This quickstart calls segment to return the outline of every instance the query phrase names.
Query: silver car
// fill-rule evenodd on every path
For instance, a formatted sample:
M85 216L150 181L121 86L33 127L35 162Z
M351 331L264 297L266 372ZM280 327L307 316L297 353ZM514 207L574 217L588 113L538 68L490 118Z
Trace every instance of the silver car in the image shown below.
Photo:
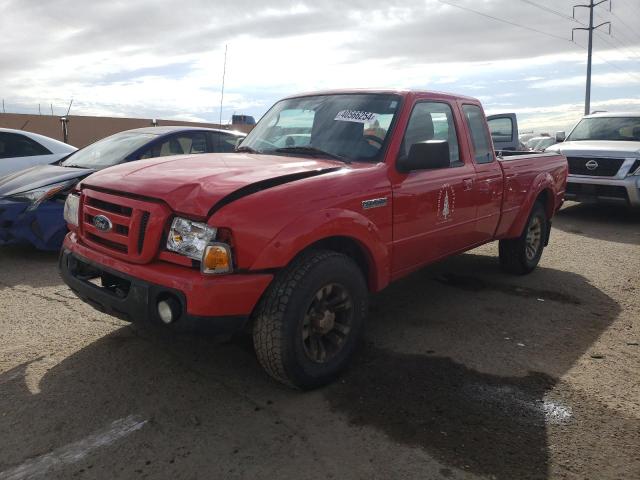
M556 140L562 142L547 148L547 151L559 152L567 156L569 164L569 174L565 198L569 200L605 202L640 208L640 112L633 113L599 113L585 116L564 140L564 132L558 132Z
M0 128L0 177L38 165L43 165L55 163L63 158L76 151L77 148L54 139L41 135L25 131L12 129Z

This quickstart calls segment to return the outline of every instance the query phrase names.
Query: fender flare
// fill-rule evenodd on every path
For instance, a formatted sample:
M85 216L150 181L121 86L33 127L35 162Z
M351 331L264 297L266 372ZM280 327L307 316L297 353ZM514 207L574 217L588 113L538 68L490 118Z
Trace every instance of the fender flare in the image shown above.
M527 196L521 207L520 214L507 233L506 238L518 238L523 232L534 204L536 200L543 191L548 191L548 197L545 209L549 219L553 214L553 205L555 201L555 195L553 187L553 178L549 172L541 172L534 180Z
M249 270L267 270L281 268L289 264L294 257L313 244L332 237L344 237L356 242L364 253L368 263L369 271L369 286L374 291L378 291L385 287L390 281L391 257L388 247L382 239L378 227L370 220L364 216L354 211L336 208L317 211L309 215L304 215L289 223L272 239L258 256Z

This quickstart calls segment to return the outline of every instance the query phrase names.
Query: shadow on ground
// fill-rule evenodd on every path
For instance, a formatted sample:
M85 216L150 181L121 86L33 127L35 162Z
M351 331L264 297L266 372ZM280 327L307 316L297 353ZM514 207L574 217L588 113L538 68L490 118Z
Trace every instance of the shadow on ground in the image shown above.
M91 477L128 478L139 473L155 478L176 478L192 472L207 472L208 476L276 475L282 469L303 469L312 449L303 438L322 436L351 457L352 465L338 463L356 472L360 462L370 462L358 456L359 449L371 448L365 435L362 446L332 433L338 419L346 417L352 426L377 430L399 443L419 448L449 467L441 470L442 479L455 474L453 468L501 479L547 478L550 466L550 434L561 449L570 448L566 470L589 478L598 458L626 456L637 442L640 424L571 391L558 380L592 344L621 311L618 304L579 275L543 267L529 277L507 277L498 272L495 259L467 253L402 280L374 298L367 341L352 369L338 382L318 393L305 394L286 390L267 379L244 340L214 345L209 337L177 336L133 326L122 328L70 356L47 365L41 358L0 375L0 437L3 443L0 456L0 472L92 433L113 421L135 413L149 422L119 447L111 447L49 477L64 478L71 471ZM311 432L290 427L324 415ZM303 401L312 404L312 410L297 408ZM322 448L312 454L323 457Z
M555 217L553 226L563 231L595 239L636 245L640 245L640 209L633 210L624 207L600 204L582 203L569 202Z
M590 477L597 467L600 478L614 478L632 468L622 451L632 456L640 452L631 445L640 441L638 420L626 418L558 381L621 312L618 304L579 275L542 267L529 277L513 278L500 273L494 258L467 254L428 268L397 283L375 298L367 346L343 380L327 389L327 396L334 411L345 413L353 425L377 428L398 442L423 449L447 465L496 479L548 478L551 465L549 437L554 436L554 451L566 453L561 469ZM392 322L396 332L409 330L407 335L389 333L387 322Z

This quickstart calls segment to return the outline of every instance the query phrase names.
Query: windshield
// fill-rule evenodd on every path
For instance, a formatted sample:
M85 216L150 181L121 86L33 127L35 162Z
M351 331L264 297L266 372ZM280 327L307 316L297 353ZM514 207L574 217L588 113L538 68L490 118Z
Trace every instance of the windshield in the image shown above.
M640 116L638 117L608 117L586 118L580 121L579 123L567 138L567 141L599 140L622 141L640 141Z
M62 166L69 167L77 167L91 169L100 169L115 165L124 161L127 156L153 139L158 136L154 134L131 132L121 132L98 141L80 150L73 154L61 163Z
M400 102L400 96L387 94L337 94L302 97L283 100L275 105L249 134L242 143L241 148L259 153L276 154L285 154L290 153L315 155L323 153L350 161L377 161L381 159L387 137Z

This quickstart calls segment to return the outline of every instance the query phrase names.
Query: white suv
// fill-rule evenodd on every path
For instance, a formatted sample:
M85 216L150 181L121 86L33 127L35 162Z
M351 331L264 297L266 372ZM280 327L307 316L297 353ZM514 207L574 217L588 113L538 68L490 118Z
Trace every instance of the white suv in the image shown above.
M640 112L634 113L599 113L585 116L564 140L564 132L558 132L556 140L561 142L546 149L561 153L567 157L569 165L569 174L565 198L569 200L602 202L620 204L640 208Z

